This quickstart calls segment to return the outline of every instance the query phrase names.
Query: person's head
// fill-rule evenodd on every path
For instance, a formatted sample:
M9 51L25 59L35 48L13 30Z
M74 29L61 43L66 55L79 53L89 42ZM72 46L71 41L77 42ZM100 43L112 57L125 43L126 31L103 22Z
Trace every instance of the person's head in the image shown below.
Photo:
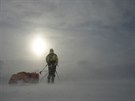
M54 53L54 51L51 47L50 52L50 53Z

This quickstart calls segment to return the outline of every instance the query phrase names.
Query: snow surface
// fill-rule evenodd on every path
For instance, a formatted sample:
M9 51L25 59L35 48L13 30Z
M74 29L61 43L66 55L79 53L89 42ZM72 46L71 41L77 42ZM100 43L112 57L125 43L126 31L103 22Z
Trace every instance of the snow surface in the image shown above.
M27 84L9 85L5 83L4 83L0 85L0 101L135 101L135 82L126 80L117 80L119 81L114 80L110 81L106 80L80 81L68 81L60 80L60 82L57 78L55 84L48 84L45 79L43 81L38 84Z

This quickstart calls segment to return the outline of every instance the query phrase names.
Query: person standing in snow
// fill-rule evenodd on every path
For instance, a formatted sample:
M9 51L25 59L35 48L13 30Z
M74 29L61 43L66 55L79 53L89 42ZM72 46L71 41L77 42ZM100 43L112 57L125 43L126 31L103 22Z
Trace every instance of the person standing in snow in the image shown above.
M48 83L52 82L53 83L54 83L55 77L56 67L58 64L58 56L55 54L53 49L50 49L50 53L46 56L46 60L48 67L49 74L48 75L47 80L48 78Z

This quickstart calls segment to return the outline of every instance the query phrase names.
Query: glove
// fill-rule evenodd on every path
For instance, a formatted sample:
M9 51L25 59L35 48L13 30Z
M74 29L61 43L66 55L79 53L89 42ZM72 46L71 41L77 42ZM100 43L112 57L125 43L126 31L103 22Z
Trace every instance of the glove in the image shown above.
M55 63L55 67L56 66L59 64Z

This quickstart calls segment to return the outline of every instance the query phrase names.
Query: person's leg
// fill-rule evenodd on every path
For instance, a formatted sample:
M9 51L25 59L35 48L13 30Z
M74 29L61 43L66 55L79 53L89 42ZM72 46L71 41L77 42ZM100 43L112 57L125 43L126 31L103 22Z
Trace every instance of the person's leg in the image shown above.
M54 81L55 77L53 75L52 77L52 83L54 83Z
M48 74L48 83L50 83L50 76Z
M49 72L48 79L48 83L52 82L53 80L54 82L53 74L54 76L54 69L53 65L49 65L48 68Z
M52 73L52 83L54 83L55 78L56 66L53 66Z
M48 68L48 78L47 76L48 80L48 83L50 83L51 74L51 70L49 65Z

